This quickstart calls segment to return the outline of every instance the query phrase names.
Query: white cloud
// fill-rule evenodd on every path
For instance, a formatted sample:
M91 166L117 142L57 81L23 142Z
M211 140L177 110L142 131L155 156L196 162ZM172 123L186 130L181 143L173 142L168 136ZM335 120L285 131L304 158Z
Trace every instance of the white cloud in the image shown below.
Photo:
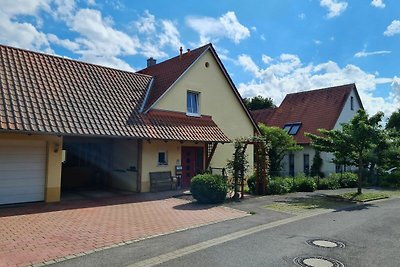
M0 41L1 43L32 50L48 52L49 53L53 53L45 34L37 29L43 24L38 14L42 11L50 11L49 0L28 1L18 0L6 0L1 2L0 17ZM22 15L35 19L28 22L21 19L18 20L15 18Z
M392 52L390 51L383 50L377 51L367 52L364 50L361 51L356 53L354 56L358 58L371 56L372 55L379 55L388 54Z
M340 15L347 9L348 3L344 1L332 0L320 0L320 5L328 10L327 18L332 18Z
M75 15L70 24L72 30L80 34L81 37L77 38L75 41L81 45L80 51L76 51L77 53L84 54L89 54L106 56L129 55L135 55L139 46L139 42L136 37L131 37L127 34L113 28L103 18L100 11L92 9L80 9Z
M262 56L262 61L266 64L270 64L273 59L270 57L264 54Z
M307 16L303 13L300 13L298 16L299 19L304 20L306 17Z
M137 30L141 33L146 33L151 34L155 32L156 30L156 21L155 16L151 14L148 10L145 10L144 15L145 16L140 17L136 22L135 20L134 24Z
M385 36L392 36L400 33L400 21L398 20L393 20L389 26L387 28L384 33Z
M139 49L139 53L147 57L153 57L157 59L164 58L168 56L168 55L165 51L166 48L171 48L178 53L179 47L184 46L180 39L180 33L177 27L177 23L171 20L163 19L158 19L152 14L147 10L146 10L143 15L133 22L133 26L138 32L140 40L142 45Z
M178 30L173 22L169 20L162 20L161 23L162 27L162 31L161 32L158 36L159 40L159 44L162 48L166 45L168 45L173 48L178 49L179 49L179 47L183 46L182 42L180 40L180 34Z
M371 5L378 8L385 8L385 3L384 5L383 0L372 0Z
M278 104L282 101L286 94L290 93L351 83L356 83L359 92L365 107L370 113L375 113L381 109L385 114L389 114L400 106L400 78L382 78L370 73L366 72L357 66L350 64L343 67L339 66L336 62L329 61L318 64L303 64L297 55L287 54L283 54L279 57L273 59L274 64L270 64L265 69L258 66L249 55L242 54L238 58L237 63L242 66L244 70L249 72L255 77L249 82L239 84L238 89L244 97L249 97L259 95L272 98ZM378 85L392 83L391 91L391 95L386 98L375 96L375 91Z
M186 18L186 24L191 28L200 34L200 43L207 43L211 41L217 42L221 38L227 38L231 40L237 44L250 36L250 30L245 26L240 23L237 18L235 12L230 11L218 18L208 17L195 17L191 16Z
M260 37L261 40L266 41L266 38L264 34L261 34Z
M313 40L316 45L319 45L323 43L319 40Z

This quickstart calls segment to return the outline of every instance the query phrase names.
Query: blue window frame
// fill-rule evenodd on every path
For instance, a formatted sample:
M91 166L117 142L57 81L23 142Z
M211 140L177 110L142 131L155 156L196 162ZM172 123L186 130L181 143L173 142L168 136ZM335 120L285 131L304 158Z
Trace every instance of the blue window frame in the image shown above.
M199 93L188 91L187 94L187 114L190 115L199 115Z

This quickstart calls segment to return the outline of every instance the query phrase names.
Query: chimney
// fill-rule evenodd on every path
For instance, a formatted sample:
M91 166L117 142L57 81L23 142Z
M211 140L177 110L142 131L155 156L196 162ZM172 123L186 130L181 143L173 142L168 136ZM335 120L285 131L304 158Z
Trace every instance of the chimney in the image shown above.
M183 58L182 57L183 49L184 48L180 47L180 54L179 59Z
M191 50L189 49L187 49L188 56L190 56L190 54Z
M151 58L147 59L147 67L152 67L150 66L156 65L156 61L153 57L149 57Z

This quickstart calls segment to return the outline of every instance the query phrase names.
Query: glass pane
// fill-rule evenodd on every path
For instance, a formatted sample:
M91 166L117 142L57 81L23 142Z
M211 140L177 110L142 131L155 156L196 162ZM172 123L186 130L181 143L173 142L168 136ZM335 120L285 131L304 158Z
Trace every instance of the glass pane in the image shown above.
M192 94L188 92L187 95L187 111L188 113L192 113L191 109L192 111L191 98Z
M293 135L297 134L298 130L299 130L300 126L298 123L297 125L293 125L289 132L289 134Z
M193 99L192 108L192 113L198 114L196 113L198 113L198 96L197 94L193 94L192 101Z
M283 129L284 130L287 132L289 132L289 131L291 127L291 125L285 125Z

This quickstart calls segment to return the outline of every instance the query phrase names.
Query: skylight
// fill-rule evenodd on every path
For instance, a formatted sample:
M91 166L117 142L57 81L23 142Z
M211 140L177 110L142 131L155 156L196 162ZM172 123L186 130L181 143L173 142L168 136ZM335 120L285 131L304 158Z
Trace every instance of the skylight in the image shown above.
M289 123L284 125L283 130L284 130L289 133L288 134L292 135L296 135L298 132L301 126L301 122L297 122L295 123Z

